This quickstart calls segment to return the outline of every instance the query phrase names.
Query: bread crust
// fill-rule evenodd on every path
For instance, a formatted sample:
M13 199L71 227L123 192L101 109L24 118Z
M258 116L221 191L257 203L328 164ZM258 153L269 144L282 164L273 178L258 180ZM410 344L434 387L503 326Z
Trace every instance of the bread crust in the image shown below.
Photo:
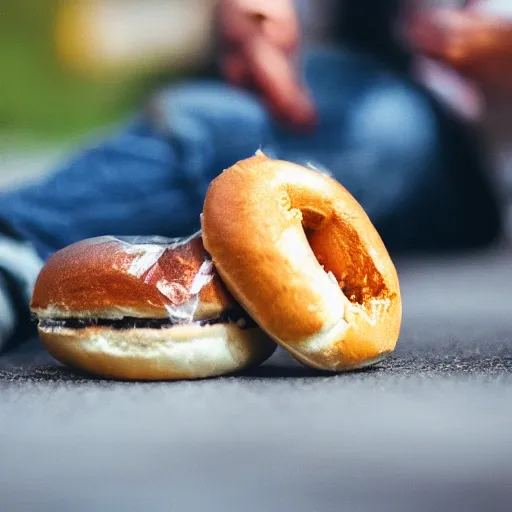
M277 345L260 329L252 329L242 330L234 324L219 324L208 326L190 324L164 329L133 329L118 331L106 328L66 329L39 329L39 334L42 344L50 354L63 364L103 377L127 380L139 380L143 381L197 379L213 377L240 371L249 367L259 365L271 356Z
M207 257L203 247L201 238L198 234L188 239L172 241L167 239L153 238L148 241L153 243L137 243L137 239L131 238L129 242L112 236L101 237L80 241L57 252L50 257L38 276L31 303L31 309L40 318L109 318L113 319L126 317L149 318L168 318L170 313L189 307L192 296L194 279L203 272L203 283L199 282L199 300L193 309L193 321L214 317L234 304L232 298L226 291L212 267L208 268Z
M161 239L152 239L149 244L140 240L103 237L81 241L52 255L38 276L31 303L32 312L39 318L38 332L43 345L59 362L98 375L111 378L145 380L199 379L230 373L261 363L273 354L276 344L257 327L244 329L235 323L228 322L200 325L200 321L214 319L238 306L226 289L205 253L200 235L196 234L190 239L172 242ZM69 328L71 319L99 319L109 321L128 317L138 319L172 319L178 314L180 323L159 328L115 328L109 325Z
M400 332L402 309L398 277L392 261L379 235L361 206L343 186L325 174L288 162L268 158L260 152L256 156L239 162L216 178L208 188L202 216L203 242L225 284L234 297L265 331L303 363L326 370L336 371L362 367L373 364L394 350Z

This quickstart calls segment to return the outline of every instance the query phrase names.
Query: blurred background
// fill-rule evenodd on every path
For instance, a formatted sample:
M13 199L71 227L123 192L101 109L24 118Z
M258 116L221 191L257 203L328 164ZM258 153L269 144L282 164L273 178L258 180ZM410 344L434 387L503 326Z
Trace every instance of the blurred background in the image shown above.
M213 0L68 0L20 1L0 0L0 61L3 67L0 80L0 185L19 182L48 167L63 152L92 133L119 121L136 109L160 82L196 74L207 68L210 59Z
M0 187L18 184L51 167L52 163L73 146L84 142L92 135L121 121L143 105L151 93L162 83L210 74L215 64L214 48L213 11L215 0L43 0L0 0L0 60L3 69L0 78ZM328 38L328 12L334 0L297 0L296 4L304 25L306 38L313 41Z
M339 510L342 497L354 500L346 510L509 510L511 463L511 337L510 295L506 283L512 279L509 250L503 256L488 255L449 260L445 255L426 261L401 263L406 322L398 355L377 372L363 372L337 378L301 379L301 369L282 374L280 362L253 378L171 386L91 383L78 376L74 386L69 375L36 360L32 369L22 366L33 357L29 348L0 364L1 406L0 417L0 501L8 499L4 510L118 510L109 500L118 499L124 509L169 510L169 490L178 507L192 496L199 510L217 510L215 500L224 495L234 510L269 510L268 501L288 496L295 505L280 510ZM51 169L62 156L122 122L147 102L152 92L167 82L212 75L215 71L215 36L212 16L215 0L0 0L0 187L15 187ZM512 211L512 114L501 104L486 117L486 132L492 143L495 167L501 180L505 207ZM303 28L305 44L330 43L335 39L332 11L344 0L295 0ZM422 75L436 91L471 117L479 115L465 95L459 95L460 78L446 70L423 62ZM483 1L487 5L512 12L512 0ZM461 5L465 0L403 0L430 4ZM15 501L37 499L26 509L9 508L9 496ZM361 497L373 506L360 507ZM386 499L396 506L383 506Z
M0 0L0 61L2 65L0 76L0 187L20 184L52 166L62 155L124 119L145 104L152 92L162 84L187 78L210 75L215 70L215 38L213 18L214 0ZM329 43L336 37L333 10L344 2L337 0L294 0L302 23L305 44ZM502 102L495 111L487 128L494 147L493 156L502 181L512 181L509 111L505 112ZM451 96L452 104L462 99L460 109L475 118L477 109L465 95L451 92L458 87L457 78L448 72L423 66L430 86L434 85L440 97ZM488 0L480 3L487 9L511 13L511 0ZM462 5L468 3L463 0L411 0L410 4ZM506 190L512 190L509 182Z
M103 0L70 1L50 0L39 2L24 0L13 2L1 0L0 51L3 68L0 116L3 139L10 144L29 141L40 144L67 139L115 120L132 108L159 77L193 72L201 66L207 46L211 0L153 0L138 2L133 1Z

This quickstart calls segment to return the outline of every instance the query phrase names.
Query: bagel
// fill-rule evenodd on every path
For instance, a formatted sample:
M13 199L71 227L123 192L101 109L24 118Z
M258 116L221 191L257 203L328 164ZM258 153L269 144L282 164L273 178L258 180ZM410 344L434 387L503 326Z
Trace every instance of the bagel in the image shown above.
M31 311L37 320L40 339L45 348L60 362L97 375L114 378L144 380L189 379L212 377L241 370L264 361L274 352L276 345L262 332L225 289L206 254L199 234L184 240L156 238L119 238L107 236L82 241L60 250L50 257L38 276L31 301Z
M394 350L399 336L402 314L401 297L397 272L381 238L360 205L343 186L323 173L288 162L268 158L259 151L254 157L239 162L219 175L211 184L207 192L201 218L203 242L227 288L264 331L302 363L322 370L337 371L362 368L379 362Z

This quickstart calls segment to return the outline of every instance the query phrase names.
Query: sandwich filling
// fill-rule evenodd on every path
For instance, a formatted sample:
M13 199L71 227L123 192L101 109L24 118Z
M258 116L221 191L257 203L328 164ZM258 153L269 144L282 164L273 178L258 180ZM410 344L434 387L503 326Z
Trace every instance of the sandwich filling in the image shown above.
M38 326L43 329L54 329L58 328L77 329L84 329L94 327L105 327L117 330L140 329L162 329L171 328L177 325L186 325L188 323L176 322L169 318L147 318L125 317L121 319L91 318L77 318L72 317L63 319L38 319ZM236 324L240 329L244 330L258 327L256 323L245 311L240 308L233 308L224 312L218 317L190 322L188 324L204 326L220 324Z

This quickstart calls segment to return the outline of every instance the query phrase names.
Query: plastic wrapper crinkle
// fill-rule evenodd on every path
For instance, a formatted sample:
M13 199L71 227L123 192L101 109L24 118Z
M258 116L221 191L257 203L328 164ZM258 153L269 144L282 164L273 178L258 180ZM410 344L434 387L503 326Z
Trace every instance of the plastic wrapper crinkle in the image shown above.
M228 305L231 313L235 312L236 305L218 277L211 260L203 247L201 232L186 238L103 236L79 242L58 252L50 258L38 277L32 301L32 312L46 323L54 321L56 328L63 320L67 326L73 320L78 320L79 326L96 325L108 326L113 321L124 322L123 327L127 326L131 319L138 325L142 325L143 321L164 321L165 325L189 324L197 321L206 322L218 319Z
M205 251L202 244L201 232L198 232L187 238L168 238L157 236L119 237L105 237L98 239L98 243L114 241L120 244L118 251L123 252L129 259L125 264L129 265L128 274L132 275L149 287L153 287L158 291L172 324L185 324L193 322L199 303L200 293L203 288L213 280L216 275L212 262ZM198 268L196 263L202 260Z

